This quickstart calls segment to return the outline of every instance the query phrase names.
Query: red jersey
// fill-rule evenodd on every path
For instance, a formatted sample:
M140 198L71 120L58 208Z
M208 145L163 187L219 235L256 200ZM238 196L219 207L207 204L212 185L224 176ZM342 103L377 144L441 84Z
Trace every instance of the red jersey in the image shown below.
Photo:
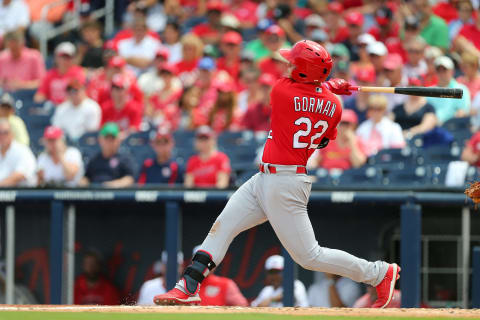
M248 304L247 300L241 293L234 281L230 279L225 277L221 277L214 274L210 274L203 282L199 293L201 300L201 305L206 306L247 306Z
M223 70L227 72L235 81L239 81L240 67L240 59L239 59L232 64L228 65L226 60L225 57L221 57L217 59L216 67L217 65L217 70Z
M220 172L224 172L229 174L231 172L230 161L227 155L222 152L217 151L214 155L207 160L203 160L197 155L192 156L187 163L186 173L194 175L194 185L198 187L215 187L217 182L217 174Z
M105 69L103 69L94 75L90 80L87 89L87 95L91 98L96 101L101 105L102 104L111 98L111 80L107 78ZM141 105L143 105L143 93L138 86L135 74L132 72L126 69L122 73L128 83L127 85L128 87L129 99L132 99L136 101Z
M271 96L272 113L271 118L271 130L266 142L263 153L262 161L266 163L284 165L301 165L306 166L308 159L324 137L334 141L338 132L336 128L340 120L342 109L340 99L322 85L318 85L299 83L287 78L282 78L272 87Z
M68 84L72 79L76 79L81 82L85 82L86 77L84 71L80 66L74 65L64 74L59 73L57 68L54 68L48 71L45 77L42 81L38 89L38 92L43 94L46 98L46 99L51 101L55 104L59 104L63 102L66 98L66 89Z
M75 280L74 291L74 304L79 305L116 305L120 304L119 298L119 294L117 290L112 283L105 278L104 277L100 277L96 285L91 287L87 284L87 280L85 275L81 275Z
M480 132L478 132L473 135L473 137L467 142L467 146L469 146L473 151L476 154L480 153ZM473 164L478 167L480 167L480 160Z
M458 35L465 37L468 40L478 49L480 50L480 29L477 28L475 24L468 24L463 26Z
M332 169L339 168L337 169L347 170L351 168L352 164L350 160L351 150L349 146L340 147L336 141L332 141L327 148L319 149L321 158L318 166L327 169ZM357 139L357 147L365 154L363 146L359 139Z
M139 129L142 117L142 110L140 105L136 101L132 100L128 101L123 108L119 110L114 107L113 100L108 100L101 106L102 112L102 125L108 122L116 122L122 131L131 128Z

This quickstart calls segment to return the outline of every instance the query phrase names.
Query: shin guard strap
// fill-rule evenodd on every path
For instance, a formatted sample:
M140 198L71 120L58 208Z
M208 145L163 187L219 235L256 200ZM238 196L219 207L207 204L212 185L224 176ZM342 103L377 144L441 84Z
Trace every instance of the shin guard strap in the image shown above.
M185 271L184 270L184 275L188 275L190 277L194 280L200 283L204 280L205 276L204 278L203 274L196 270L191 267L187 267Z
M192 259L192 261L197 261L202 264L206 266L210 271L214 269L216 266L216 265L206 254L201 252L197 252Z

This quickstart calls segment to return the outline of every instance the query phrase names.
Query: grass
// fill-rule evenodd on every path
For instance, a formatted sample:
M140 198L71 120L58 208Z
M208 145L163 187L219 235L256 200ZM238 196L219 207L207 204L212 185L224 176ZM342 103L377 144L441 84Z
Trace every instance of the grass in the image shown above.
M86 313L80 312L76 313L68 312L27 312L5 311L0 313L0 320L113 320L145 320L156 319L160 320L164 319L173 320L201 320L205 319L212 320L288 320L294 319L303 320L320 320L324 319L331 320L368 320L375 319L404 320L408 318L404 317L365 317L353 316L349 317L343 316L307 316L279 315L256 313L232 314L184 314L150 313L100 313L90 312ZM430 320L444 320L447 318L424 318ZM423 319L421 318L413 318L416 319Z

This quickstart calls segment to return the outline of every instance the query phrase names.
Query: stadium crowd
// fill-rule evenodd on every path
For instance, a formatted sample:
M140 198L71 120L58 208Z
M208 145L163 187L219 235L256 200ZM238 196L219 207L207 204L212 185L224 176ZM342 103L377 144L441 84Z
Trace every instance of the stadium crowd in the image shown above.
M102 22L92 18L92 11L104 5L104 1L86 0L68 3L49 11L45 20L39 13L50 1L2 0L0 6L0 36L3 49L0 53L0 85L3 91L0 104L0 186L103 186L116 188L149 184L182 184L186 187L209 187L226 188L243 172L249 172L259 160L257 154L269 130L269 92L276 80L284 75L289 65L276 51L303 39L311 39L326 47L334 60L333 77L344 78L353 84L367 86L434 86L464 89L461 100L372 94L361 92L342 97L344 108L338 139L312 157L308 166L329 171L362 168L383 149L403 149L416 147L443 146L443 153L450 153L453 144L457 155L449 160L463 160L474 166L480 164L480 112L480 77L478 72L480 52L480 21L478 2L467 0L432 1L424 0L398 1L368 1L356 0L322 1L272 0L268 1L218 0L130 0L115 1L116 33L105 36ZM74 17L77 12L80 17L80 28L55 37L49 42L52 54L44 58L38 50L39 35ZM237 132L251 132L255 143L240 146L235 152L222 137Z

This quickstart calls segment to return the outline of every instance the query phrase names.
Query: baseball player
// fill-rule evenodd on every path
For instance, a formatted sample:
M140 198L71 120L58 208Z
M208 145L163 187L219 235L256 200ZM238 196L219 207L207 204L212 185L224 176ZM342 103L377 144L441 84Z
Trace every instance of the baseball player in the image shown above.
M377 299L372 307L381 308L386 307L391 301L396 281L399 277L399 266L381 261L371 262L361 259L342 251L318 246L308 214L307 205L311 190L311 182L307 175L306 167L307 161L316 148L325 148L329 141L335 139L342 111L341 102L335 94L349 94L350 83L342 79L335 79L325 82L332 68L333 63L329 53L320 45L310 40L303 40L296 43L292 49L281 49L280 54L289 62L288 77L280 78L271 90L271 129L264 148L260 172L253 176L235 192L211 228L199 251L195 255L179 281L173 289L154 298L155 304L198 304L200 300L198 293L203 280L222 260L231 242L239 233L262 223L268 220L282 244L296 262L306 269L336 274L376 287Z

